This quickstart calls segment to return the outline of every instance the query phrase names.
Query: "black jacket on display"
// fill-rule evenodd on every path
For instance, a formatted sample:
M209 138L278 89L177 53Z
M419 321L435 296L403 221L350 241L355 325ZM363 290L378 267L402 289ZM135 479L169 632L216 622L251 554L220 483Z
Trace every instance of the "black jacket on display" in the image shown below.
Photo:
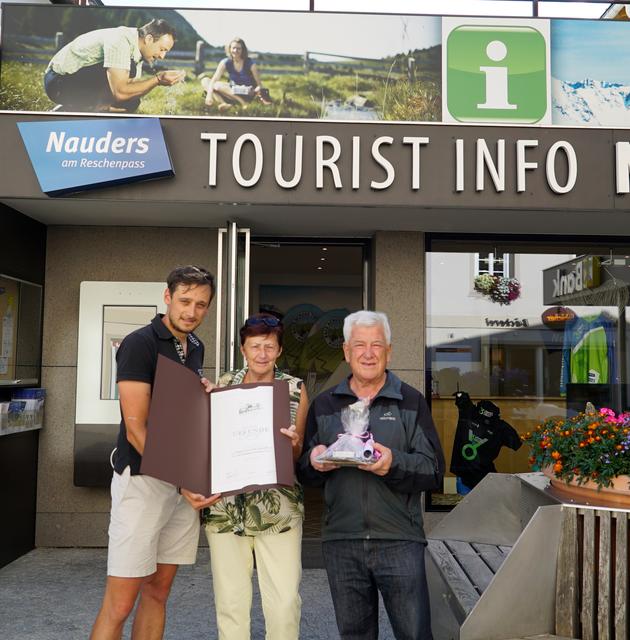
M468 488L474 488L489 472L496 472L494 462L503 446L507 446L515 451L519 449L522 443L520 437L514 428L500 418L500 408L488 400L481 400L475 405L466 392L456 392L455 401L459 411L459 417L453 444L450 471L460 478Z

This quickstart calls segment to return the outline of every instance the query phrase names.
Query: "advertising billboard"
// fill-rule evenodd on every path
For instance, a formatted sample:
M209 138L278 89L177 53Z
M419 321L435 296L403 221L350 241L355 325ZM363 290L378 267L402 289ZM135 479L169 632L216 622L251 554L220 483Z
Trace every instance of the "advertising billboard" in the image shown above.
M31 5L4 5L2 12L2 46L0 76L0 109L9 111L135 114L157 116L419 122L630 127L630 68L625 63L630 53L630 25L624 21L521 18L487 18L273 11L183 10Z
M418 121L441 120L440 17L398 16L241 11L120 9L17 5L4 7L0 83L0 109L25 111L120 112L154 115Z

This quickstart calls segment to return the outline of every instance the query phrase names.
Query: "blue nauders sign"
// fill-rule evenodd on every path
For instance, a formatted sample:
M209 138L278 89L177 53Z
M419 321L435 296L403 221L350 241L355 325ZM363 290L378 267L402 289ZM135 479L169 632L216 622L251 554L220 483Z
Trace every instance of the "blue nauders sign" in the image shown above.
M63 120L18 123L18 127L43 192L51 196L58 196L90 189L170 176L174 173L158 118L139 118L117 119Z

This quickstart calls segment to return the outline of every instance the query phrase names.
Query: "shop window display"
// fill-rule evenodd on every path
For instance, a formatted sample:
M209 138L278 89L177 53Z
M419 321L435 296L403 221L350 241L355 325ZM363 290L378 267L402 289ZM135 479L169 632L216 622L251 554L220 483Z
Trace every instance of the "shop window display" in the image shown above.
M551 416L565 417L583 410L586 402L619 410L630 408L630 388L627 383L628 349L626 337L626 308L630 283L630 261L623 248L567 246L520 243L512 248L508 243L486 252L471 241L461 242L451 249L444 239L427 246L427 388L430 392L432 411L447 459L447 467L456 470L445 478L444 493L429 496L428 506L453 505L467 488L460 480L468 462L474 467L475 483L494 466L498 472L516 473L529 471L527 447L519 447L515 434L524 434ZM473 408L489 406L505 427L499 439L476 434L479 424L462 436L461 394L466 394ZM504 305L481 293L475 285L483 266L499 268L490 274L519 280L519 295ZM460 449L470 444L487 464L479 466L478 461L467 461Z
M42 286L0 274L0 386L33 385L39 382L39 370L41 363L41 330Z

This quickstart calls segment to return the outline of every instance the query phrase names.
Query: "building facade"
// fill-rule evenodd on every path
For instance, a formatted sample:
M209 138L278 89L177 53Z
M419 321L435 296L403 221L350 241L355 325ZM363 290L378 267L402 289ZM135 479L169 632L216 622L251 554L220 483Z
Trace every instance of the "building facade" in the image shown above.
M452 397L457 390L497 404L504 419L522 434L550 415L564 415L588 399L626 409L627 355L625 335L629 253L630 131L623 126L553 125L551 97L536 122L475 122L463 116L440 122L391 121L350 119L252 117L244 110L234 117L157 115L173 174L146 181L104 179L99 165L83 165L92 184L53 184L26 142L24 126L41 125L33 139L74 169L100 144L108 163L117 128L138 122L128 116L25 112L6 108L0 115L0 135L6 151L0 155L0 198L4 205L0 275L43 285L41 352L41 386L47 389L45 424L41 432L10 433L0 438L0 456L18 456L38 477L31 529L36 546L99 546L107 542L109 453L117 430L118 411L111 358L126 326L135 326L160 307L159 289L174 264L199 263L218 273L221 288L210 318L199 333L206 344L206 373L211 377L239 362L233 334L248 313L263 309L282 316L292 331L283 366L302 376L313 394L346 374L340 351L343 315L362 307L387 311L392 323L394 346L391 369L405 381L426 391L449 460L458 416ZM606 342L588 353L600 363L578 367L576 321L593 322L606 318ZM527 471L527 452L503 452L496 463L499 472ZM596 259L596 276L576 275L580 255ZM494 108L511 110L511 94L489 93ZM7 374L2 399L26 384ZM444 485L445 503L456 490L453 476ZM13 451L29 438L30 453ZM433 495L427 504L440 506L441 496ZM463 106L444 103L451 115Z

